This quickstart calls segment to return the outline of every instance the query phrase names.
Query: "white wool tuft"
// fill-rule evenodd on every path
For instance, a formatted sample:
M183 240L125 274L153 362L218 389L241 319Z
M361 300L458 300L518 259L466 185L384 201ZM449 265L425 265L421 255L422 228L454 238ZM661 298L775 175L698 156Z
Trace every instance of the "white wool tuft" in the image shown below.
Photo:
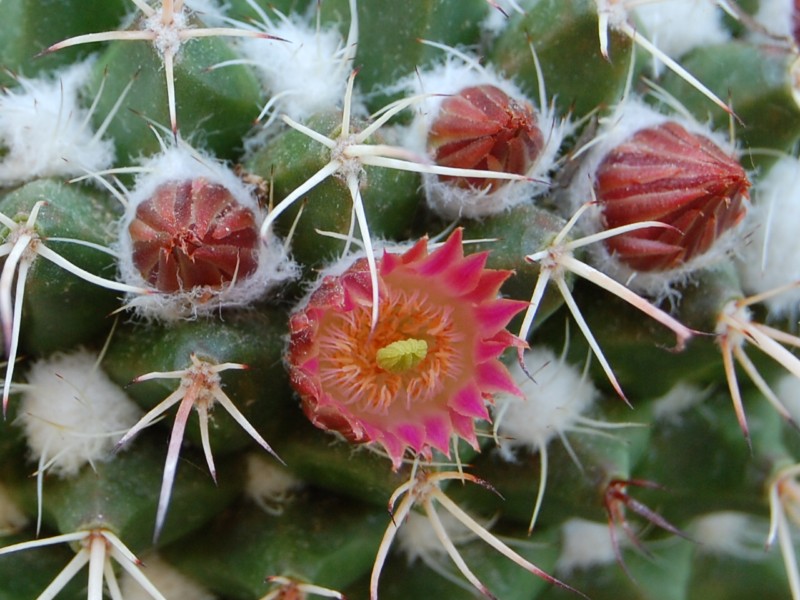
M568 219L583 205L593 199L593 190L596 172L602 161L609 152L642 129L658 126L669 121L676 122L692 134L706 137L729 155L735 155L736 151L727 138L682 113L666 115L654 109L637 98L628 98L620 102L610 116L601 119L601 126L590 149L580 158L580 165L563 197L563 214ZM694 272L714 265L730 255L739 239L743 225L738 225L722 235L707 252L676 268L664 271L638 272L624 264L608 251L602 242L591 244L592 263L600 270L635 291L653 297L658 302L668 298L673 299L675 287L689 281ZM601 206L591 206L580 218L576 227L583 235L590 235L603 230Z
M695 385L684 382L679 382L663 396L653 401L652 408L654 418L658 421L672 421L679 420L682 413L698 404L710 396L711 389L702 390Z
M755 21L764 26L771 35L785 37L791 39L793 35L792 29L793 17L795 9L793 0L760 0L758 4L758 9L754 16ZM756 42L773 41L759 33L753 33Z
M570 573L578 569L584 569L592 567L612 564L616 560L616 556L609 529L609 525L605 523L599 523L573 517L562 525L562 545L561 552L555 567L556 571L562 573Z
M722 43L731 39L730 31L722 23L722 11L716 5L715 0L669 0L658 2L651 2L638 5L634 10L635 17L644 24L649 39L670 58L677 59L696 47ZM663 65L653 56L653 66L656 77Z
M245 486L245 495L269 514L279 514L285 504L291 501L293 493L303 486L303 482L292 475L290 471L276 463L272 457L267 458L258 453L251 453L246 456L247 474Z
M147 578L161 593L164 597L170 600L213 600L217 597L198 583L184 575L155 554L149 554L143 558L143 564L142 571ZM126 600L151 600L152 596L139 585L126 569L122 575L120 581L122 596Z
M98 171L110 166L115 158L113 142L96 137L91 125L90 113L80 104L80 92L91 76L91 61L84 61L52 74L35 79L18 78L18 87L0 91L0 186L8 186L41 177L68 177L82 174L86 171Z
M572 428L583 414L591 407L599 394L589 380L579 371L555 355L550 349L534 348L524 354L526 367L533 378L533 382L515 362L509 369L514 380L525 395L525 399L507 394L497 395L495 417L498 424L501 451L508 456L514 450L520 448L536 451L547 445L552 438Z
M698 552L712 554L727 555L746 560L763 560L765 556L764 547L764 541L767 537L768 525L766 520L748 514L729 511L715 512L696 519L690 527L690 534L698 543Z
M775 163L766 175L756 183L753 191L754 205L744 227L752 234L740 252L739 271L745 291L752 294L762 293L800 280L800 234L800 161L796 158L787 156ZM764 301L772 316L796 318L800 304L800 287L769 298Z
M267 32L286 41L243 38L237 42L242 55L254 62L257 73L263 81L265 88L275 101L273 110L301 121L316 113L335 109L343 97L351 67L345 43L336 25L318 30L301 16L293 15L288 17L278 14L274 20L262 28Z
M115 248L119 256L120 281L142 288L151 288L133 263L132 243L128 229L135 216L137 207L152 196L159 187L169 182L201 177L227 188L241 205L253 211L256 217L256 228L263 222L263 214L252 192L233 171L213 158L190 149L181 144L147 160L142 166L143 174L138 177L134 188L128 196L128 206L120 226L119 240ZM261 244L257 269L249 276L221 289L211 290L206 287L199 287L172 294L129 295L127 306L134 308L140 316L168 321L191 318L216 312L221 308L246 306L263 297L267 291L295 277L297 273L297 267L277 237L271 235L269 241Z
M0 536L5 535L19 531L27 525L28 519L22 511L11 498L6 488L0 482Z
M111 452L115 442L140 418L141 412L137 405L97 366L98 356L85 350L79 350L69 354L58 354L33 364L28 374L28 382L23 393L19 419L24 429L31 454L35 460L54 461L50 469L56 474L63 477L74 475L84 464L113 458Z
M552 106L539 106L530 100L515 83L502 77L491 69L480 65L477 57L451 55L431 70L417 72L388 89L387 92L402 92L408 95L427 95L416 104L415 118L403 133L401 145L422 156L428 156L427 136L445 97L468 87L480 85L493 85L518 102L531 105L545 143L537 160L525 175L536 181L508 181L492 192L459 187L432 174L423 174L424 189L429 206L437 213L446 218L478 218L502 212L514 206L542 195L550 189L549 173L553 166L563 139L569 128L567 121L557 118Z

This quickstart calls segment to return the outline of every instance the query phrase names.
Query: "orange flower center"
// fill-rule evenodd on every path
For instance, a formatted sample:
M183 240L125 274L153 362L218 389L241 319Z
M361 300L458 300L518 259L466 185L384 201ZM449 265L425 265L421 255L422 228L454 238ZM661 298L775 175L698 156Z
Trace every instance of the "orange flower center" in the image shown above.
M363 411L384 414L396 403L403 403L408 411L415 405L433 401L469 374L474 359L471 352L465 362L463 347L466 315L459 315L445 298L439 298L435 290L409 292L387 286L389 291L381 298L378 322L373 331L371 324L371 305L359 305L347 312L330 311L319 327L319 371L323 385L341 402Z

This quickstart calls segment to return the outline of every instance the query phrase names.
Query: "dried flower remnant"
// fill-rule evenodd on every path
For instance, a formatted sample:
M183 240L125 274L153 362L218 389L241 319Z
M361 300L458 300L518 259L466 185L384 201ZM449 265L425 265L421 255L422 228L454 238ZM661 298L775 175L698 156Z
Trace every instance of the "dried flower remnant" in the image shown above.
M112 562L112 558L155 600L167 600L141 571L142 563L113 532L104 528L96 528L59 535L49 538L19 543L0 549L0 556L20 551L62 543L77 544L78 549L76 555L39 595L39 599L51 599L56 597L59 593L85 565L89 564L87 600L101 600L104 596L104 582L111 598L118 600L122 598L119 584Z
M400 527L405 523L416 506L421 506L427 519L437 538L447 553L470 584L487 597L494 598L490 591L473 573L460 554L436 509L437 503L441 507L471 534L485 542L513 562L547 582L577 594L585 598L583 594L545 572L521 556L489 531L447 496L441 488L442 483L454 480L474 483L492 490L491 486L484 481L470 474L455 472L429 472L415 463L409 480L395 490L389 501L390 522L384 534L374 563L370 581L370 600L377 600L379 579L387 556Z
M273 37L262 32L226 27L194 27L191 23L195 14L184 6L184 0L163 0L159 10L147 4L145 0L131 0L144 16L136 22L138 29L111 31L81 35L61 41L47 48L43 53L56 51L69 47L89 43L117 40L128 41L150 41L162 60L166 79L170 123L173 134L177 134L177 123L174 74L174 66L183 43L189 40L207 37L251 37L269 39Z
M149 426L174 405L180 403L178 408L169 442L157 512L154 538L157 539L164 524L177 468L177 463L185 429L192 408L196 408L198 415L203 449L211 476L216 482L216 471L211 450L209 432L209 413L218 402L244 430L265 450L280 460L268 444L247 420L223 390L220 373L227 370L245 370L248 366L235 363L227 363L215 364L193 354L190 357L191 365L184 369L167 372L154 372L141 375L134 379L133 383L157 379L179 379L180 383L177 389L140 419L117 443L117 448L122 447L143 429Z
M617 561L631 578L632 578L623 559L619 541L617 537L618 530L622 530L631 544L645 554L649 554L629 522L626 515L628 510L646 519L649 523L675 535L686 538L688 536L651 508L629 495L628 488L632 486L650 489L658 489L662 487L654 482L638 479L630 480L613 480L608 483L603 500L608 519L608 524L611 542Z
M437 165L526 175L537 159L544 145L544 140L531 106L513 99L495 85L481 85L464 88L455 95L445 98L428 133L429 149ZM492 191L504 183L498 180L474 177L441 177L455 185Z
M217 289L229 284L236 279L249 277L257 268L260 240L254 212L239 204L230 192L223 186L201 178L168 182L157 188L151 197L137 206L135 218L127 227L132 240L133 262L147 282L161 292L178 292L200 285Z
M443 245L430 252L425 238L401 255L386 252L377 264L380 306L376 326L372 328L372 293L367 259L358 259L340 274L324 276L308 300L291 315L289 361L291 383L300 395L305 414L317 427L338 432L352 443L377 443L384 447L397 470L408 448L429 459L434 448L448 454L453 432L477 447L474 420L490 418L485 404L496 392L521 393L498 358L507 347L523 347L523 343L504 329L511 318L525 308L527 303L497 298L499 289L511 272L485 269L486 252L464 257L460 230L455 231Z
M748 196L749 181L743 168L706 137L691 133L678 123L669 121L659 125L641 129L606 154L595 173L595 192L606 228L616 228L647 220L659 221L671 227L665 228L642 228L603 240L607 250L635 271L652 271L676 269L709 250L721 235L741 222L746 212L744 201Z

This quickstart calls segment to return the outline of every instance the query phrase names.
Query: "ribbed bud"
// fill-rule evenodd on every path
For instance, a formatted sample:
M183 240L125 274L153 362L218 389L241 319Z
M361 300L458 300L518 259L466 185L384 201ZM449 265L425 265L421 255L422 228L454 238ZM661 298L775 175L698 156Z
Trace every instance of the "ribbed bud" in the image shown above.
M707 251L722 234L739 223L745 214L750 183L743 168L706 137L691 133L675 122L668 121L653 127L641 129L605 155L596 172L595 193L602 208L603 222L608 229L650 220L668 224L671 228L643 228L610 238L605 241L608 250L629 267L638 271L659 271L677 268Z
M466 88L444 100L428 134L428 144L436 163L442 166L469 169L476 169L525 175L536 161L544 145L544 140L532 108L529 104L518 102L494 85L479 85ZM505 180L471 177L441 177L459 186L493 190L504 184Z

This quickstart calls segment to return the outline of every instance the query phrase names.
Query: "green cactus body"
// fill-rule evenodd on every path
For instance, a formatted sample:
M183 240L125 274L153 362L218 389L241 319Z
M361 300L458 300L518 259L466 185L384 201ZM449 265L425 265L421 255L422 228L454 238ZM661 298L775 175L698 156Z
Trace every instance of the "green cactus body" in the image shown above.
M798 179L798 7L787 1L708 2L608 0L198 0L63 2L0 1L0 319L7 360L0 439L0 598L299 600L312 597L549 599L688 600L800 598L797 529L800 524L800 372L796 206L789 199ZM662 29L666 9L698 11Z

